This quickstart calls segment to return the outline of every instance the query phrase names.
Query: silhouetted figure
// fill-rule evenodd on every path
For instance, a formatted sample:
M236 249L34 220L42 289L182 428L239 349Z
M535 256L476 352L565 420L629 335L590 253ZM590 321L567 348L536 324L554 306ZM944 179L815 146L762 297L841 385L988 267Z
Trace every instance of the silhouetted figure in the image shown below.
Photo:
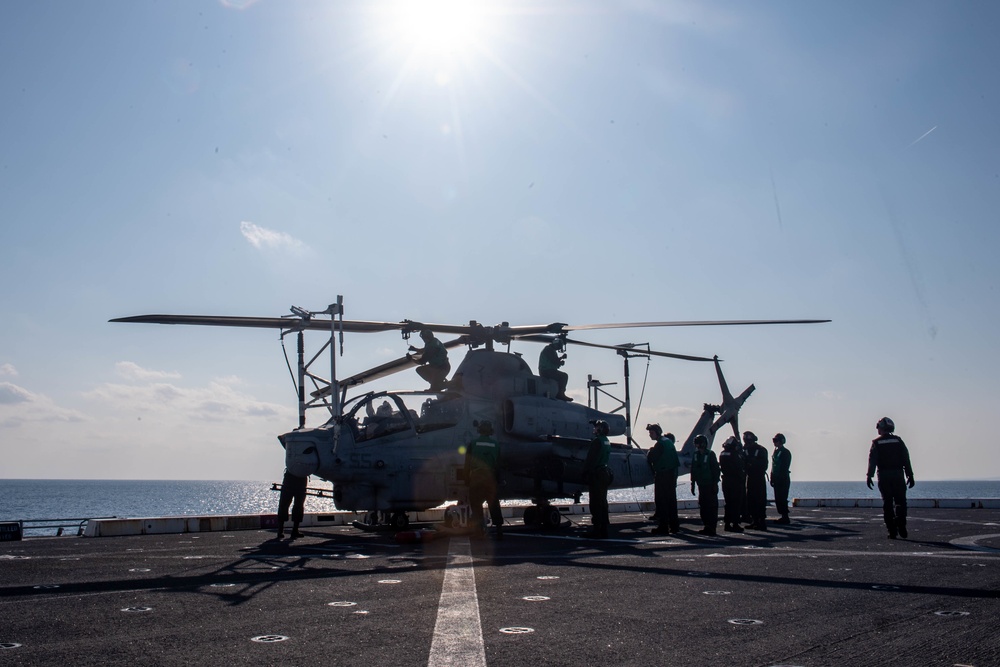
M777 433L772 440L775 448L772 457L770 483L774 490L775 507L780 516L776 523L781 524L790 524L788 498L790 487L790 468L792 457L791 452L787 449L785 436L781 433Z
M292 540L304 536L299 531L299 527L303 519L308 478L295 475L286 470L284 474L279 497L277 539L284 538L284 526L289 518L289 509L291 505L291 518L293 525L291 536Z
M559 370L566 358L566 354L560 354L564 345L562 337L557 337L552 342L545 346L540 354L538 365L540 377L554 380L557 384L557 400L572 401L565 393L568 382L568 374Z
M907 511L906 488L913 488L915 483L908 450L902 439L894 434L894 423L890 418L884 417L878 421L876 426L879 437L873 440L870 450L866 486L873 488L872 479L877 470L878 478L878 488L883 500L883 513L889 539L896 539L897 534L905 539L908 535L906 524Z
M479 436L471 442L466 453L465 466L465 474L468 487L472 523L475 534L483 535L484 528L483 501L487 503L497 539L502 538L503 517L498 497L498 477L500 449L498 442L493 438L493 429L491 421L483 421L478 424Z
M698 533L713 536L717 534L718 511L718 497L720 473L719 465L715 453L707 448L708 442L706 436L699 434L694 439L696 450L692 457L691 470L691 493L695 494L696 485L701 518L704 526Z
M451 369L447 350L441 341L435 337L429 328L420 330L420 336L424 343L424 347L419 349L409 345L410 354L408 356L421 366L417 368L417 373L430 384L430 391L441 391L445 387L448 374Z
M607 539L610 520L607 493L613 479L613 474L608 464L610 459L611 447L608 437L611 429L605 420L596 420L594 424L594 436L591 441L584 467L584 478L588 485L591 514L593 527L588 536L598 539Z
M738 442L735 436L731 436L723 443L723 449L718 458L721 474L721 482L723 495L725 503L724 514L724 530L728 532L745 532L740 524L741 512L745 497L745 474L743 458L739 451Z
M759 444L756 435L747 430L743 435L747 481L746 486L747 510L750 516L750 528L763 531L767 530L765 521L767 500L767 485L766 478L769 462L769 457L765 447Z
M658 526L653 532L660 534L676 533L680 530L676 494L676 486L680 462L675 446L675 436L671 433L664 435L660 424L648 424L647 429L649 436L655 443L647 454L647 460L654 473L654 496Z

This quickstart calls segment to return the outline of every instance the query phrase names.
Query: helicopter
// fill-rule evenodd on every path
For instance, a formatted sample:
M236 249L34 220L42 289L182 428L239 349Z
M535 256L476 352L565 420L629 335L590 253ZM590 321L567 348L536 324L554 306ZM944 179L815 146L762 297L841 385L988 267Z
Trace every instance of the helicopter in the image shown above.
M280 329L283 349L285 336L297 335L298 427L277 437L284 449L286 470L300 477L316 476L332 483L332 494L336 508L365 514L358 527L402 529L409 525L409 514L467 498L463 453L482 422L490 421L500 446L500 499L531 499L523 517L526 524L556 527L562 523L562 515L551 500L572 497L577 503L587 487L583 469L595 421L606 421L612 437L627 436L624 443L613 442L609 466L614 474L611 490L651 485L654 479L643 449L632 440L628 376L628 358L656 356L714 364L722 393L721 404L707 404L681 449L679 475L688 473L696 435L705 435L711 444L718 430L729 423L738 436L738 412L755 388L751 385L736 397L729 390L718 359L643 349L635 344L605 345L569 338L573 331L649 327L822 323L830 320L755 320L652 322L570 325L564 323L512 326L506 322L489 327L472 320L468 325L432 324L410 320L395 322L343 320L343 298L316 313L293 305L290 314L279 318L183 315L142 315L114 319L110 322L177 324ZM450 334L458 337L443 343L445 349L467 346L468 350L450 378L432 391L362 391L348 398L348 391L420 364L420 350L341 380L336 379L337 344L343 354L344 333L377 333L397 330L406 341L414 333ZM556 380L535 374L520 355L509 351L512 340L610 349L625 358L626 398L617 410L602 412L595 407L574 403L561 394ZM306 361L304 331L322 331L330 337L312 358ZM306 428L306 410L324 408L328 419L318 427ZM330 353L330 380L318 375L312 368L324 352Z

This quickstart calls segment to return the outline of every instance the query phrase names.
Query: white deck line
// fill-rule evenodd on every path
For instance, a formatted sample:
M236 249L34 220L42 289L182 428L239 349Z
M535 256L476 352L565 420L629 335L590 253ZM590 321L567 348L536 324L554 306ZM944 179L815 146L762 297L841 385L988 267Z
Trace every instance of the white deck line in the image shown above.
M486 667L486 661L470 543L469 538L450 538L449 559L445 572L428 663L428 667Z

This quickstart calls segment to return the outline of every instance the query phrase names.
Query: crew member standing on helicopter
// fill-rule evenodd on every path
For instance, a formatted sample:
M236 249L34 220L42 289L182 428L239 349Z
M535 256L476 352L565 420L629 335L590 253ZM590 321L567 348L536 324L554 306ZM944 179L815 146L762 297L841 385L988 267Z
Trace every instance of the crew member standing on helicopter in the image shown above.
M706 436L700 434L695 437L694 442L696 449L691 462L691 493L695 494L695 486L697 485L700 514L704 527L698 533L715 537L717 533L718 511L718 496L720 473L719 465L715 453L707 448L708 442Z
M560 354L564 348L564 339L558 335L554 340L543 348L540 354L538 365L540 377L557 381L557 399L565 401L573 401L565 393L568 382L568 374L558 369L565 363L566 353Z
M776 523L781 524L790 524L788 502L788 498L790 487L790 467L792 456L789 450L785 447L786 439L782 433L777 433L772 440L775 448L772 457L770 483L774 490L775 507L780 516Z
M291 535L292 540L304 536L298 529L304 517L304 508L309 476L301 477L293 474L286 469L280 491L277 517L278 521L277 539L282 539L284 535L284 524L289 520L289 509L291 505L291 517L293 524Z
M763 531L767 530L765 521L767 500L767 486L766 477L769 461L769 456L765 448L759 444L756 435L747 430L743 435L744 447L746 455L747 482L746 486L747 500L747 508L751 519L750 528Z
M722 479L722 490L725 503L724 514L724 530L728 532L745 532L740 524L741 510L745 497L745 473L743 459L738 450L738 442L735 436L731 436L723 443L723 449L718 458Z
M680 462L675 446L675 437L671 432L664 435L660 424L648 424L647 429L649 436L655 443L647 454L647 460L654 473L654 496L658 526L653 532L659 534L666 534L680 532L676 493L676 484Z
M605 420L598 420L593 423L594 433L584 465L584 479L588 485L590 507L591 511L592 531L588 536L598 539L607 539L610 521L607 494L608 490L613 480L613 474L608 464L610 458L611 446L608 437L611 429Z
M889 417L884 417L878 421L876 426L879 437L873 440L870 451L866 483L869 489L873 488L872 478L878 470L878 488L883 500L883 513L889 539L896 539L897 534L905 539L908 535L906 525L907 510L906 489L914 486L914 476L907 447L901 438L894 434L894 423Z
M408 349L412 354L406 355L420 365L416 373L429 382L431 391L441 391L445 386L448 375L451 369L447 350L441 341L434 336L431 330L426 328L420 330L420 336L424 343L424 347L419 349L411 345Z
M503 518L498 497L498 463L500 452L499 444L493 437L493 429L491 421L482 421L478 425L479 436L471 442L467 449L465 463L465 477L468 487L472 526L476 534L482 535L484 526L483 501L487 503L497 539L502 539Z

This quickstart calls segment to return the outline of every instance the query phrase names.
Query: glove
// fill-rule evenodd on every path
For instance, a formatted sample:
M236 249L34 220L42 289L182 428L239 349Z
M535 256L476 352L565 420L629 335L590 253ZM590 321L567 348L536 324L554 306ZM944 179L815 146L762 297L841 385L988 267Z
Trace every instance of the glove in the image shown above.
M873 489L874 487L872 477L867 477L866 480L867 485L869 489Z
M914 487L915 483L914 478L911 476L907 478L907 483L908 487L912 489Z

